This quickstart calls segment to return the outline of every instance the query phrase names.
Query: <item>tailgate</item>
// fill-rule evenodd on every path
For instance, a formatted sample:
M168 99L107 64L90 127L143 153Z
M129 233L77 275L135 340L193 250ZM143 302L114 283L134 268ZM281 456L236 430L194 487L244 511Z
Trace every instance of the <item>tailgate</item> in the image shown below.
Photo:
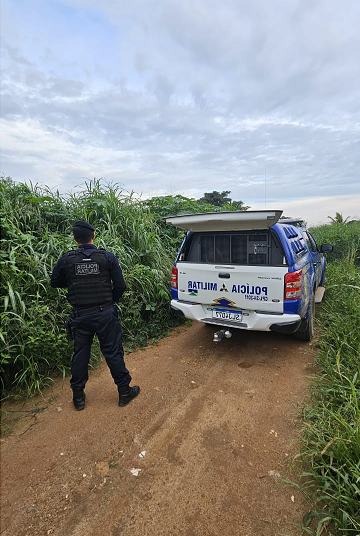
M178 262L178 296L179 300L207 305L215 305L240 309L257 310L279 313L283 313L284 287L284 277L287 272L287 267L257 266L220 266L183 262Z

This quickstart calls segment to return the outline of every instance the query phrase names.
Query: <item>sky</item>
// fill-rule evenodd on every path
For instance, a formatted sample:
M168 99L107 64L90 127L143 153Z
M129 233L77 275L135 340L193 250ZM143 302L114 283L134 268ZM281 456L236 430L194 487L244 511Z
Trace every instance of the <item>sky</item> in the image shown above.
M328 217L340 211L344 217L360 218L360 0L96 0L1 0L1 64L0 173L17 181L43 184L63 193L75 190L95 176L144 197L179 194L198 199L206 192L229 190L231 199L241 200L252 209L283 209L285 216L302 217L311 225L329 222Z

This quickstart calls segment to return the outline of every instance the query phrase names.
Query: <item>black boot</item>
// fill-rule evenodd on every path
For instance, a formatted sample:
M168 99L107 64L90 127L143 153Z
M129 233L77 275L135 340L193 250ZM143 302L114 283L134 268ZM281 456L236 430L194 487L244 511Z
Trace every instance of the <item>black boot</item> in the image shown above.
M85 407L85 394L84 390L80 390L73 390L73 402L74 406L77 411L83 410Z
M122 407L126 405L139 394L140 390L140 386L134 386L132 387L128 386L124 386L122 387L118 387L119 397L119 406Z

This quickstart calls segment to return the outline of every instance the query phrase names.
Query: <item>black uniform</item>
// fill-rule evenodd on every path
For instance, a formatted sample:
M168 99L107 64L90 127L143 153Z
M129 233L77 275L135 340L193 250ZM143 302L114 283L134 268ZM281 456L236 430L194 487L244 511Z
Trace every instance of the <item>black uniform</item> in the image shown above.
M88 368L92 343L94 335L98 336L101 350L106 360L115 383L118 387L123 388L129 385L131 377L124 363L124 354L122 344L122 332L114 302L118 302L125 290L126 286L119 262L115 255L104 250L98 250L94 244L87 244L64 254L57 263L52 273L51 282L52 287L68 288L68 299L73 307L72 322L74 337L74 352L72 360L70 385L74 391L83 390L88 379Z

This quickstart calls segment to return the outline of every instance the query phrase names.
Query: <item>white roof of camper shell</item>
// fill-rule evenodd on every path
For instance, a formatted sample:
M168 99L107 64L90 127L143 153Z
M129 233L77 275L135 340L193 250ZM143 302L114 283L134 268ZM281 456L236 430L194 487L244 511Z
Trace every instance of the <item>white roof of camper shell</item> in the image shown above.
M282 214L283 210L261 210L259 211L242 211L214 212L165 217L166 223L171 224L187 231L201 232L214 231L228 231L265 229L270 227L277 223Z

